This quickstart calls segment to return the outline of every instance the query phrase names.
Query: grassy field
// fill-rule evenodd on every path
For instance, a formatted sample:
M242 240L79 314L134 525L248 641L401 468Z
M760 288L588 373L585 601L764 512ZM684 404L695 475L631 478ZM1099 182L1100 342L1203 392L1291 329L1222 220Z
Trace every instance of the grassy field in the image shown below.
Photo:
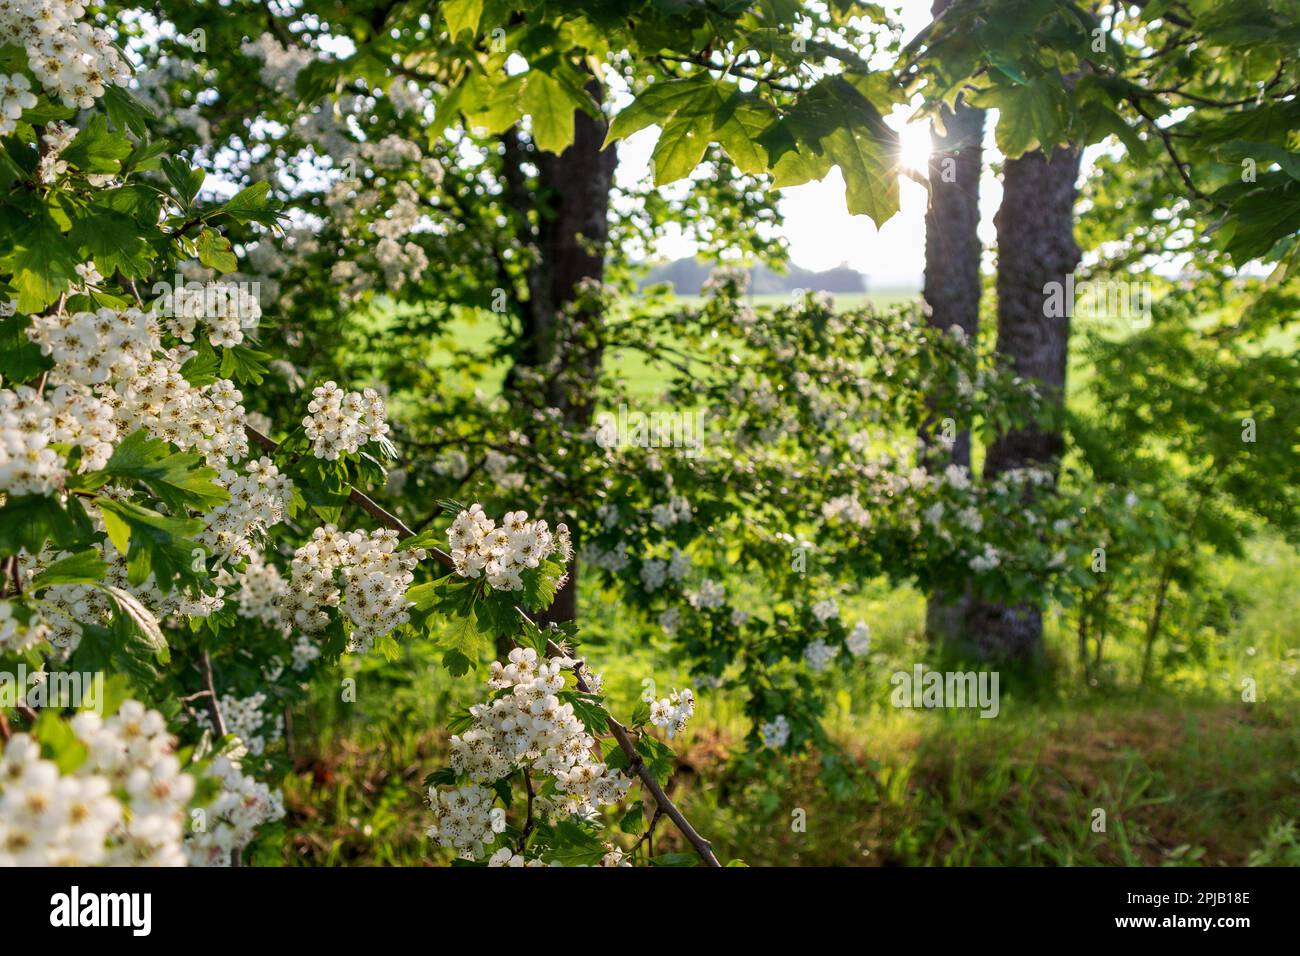
M758 864L880 865L1069 864L1215 865L1270 862L1300 864L1300 838L1288 827L1300 818L1300 714L1297 671L1300 626L1280 613L1276 599L1294 601L1300 558L1284 547L1266 542L1230 572L1259 597L1208 661L1171 667L1161 688L1144 693L1119 687L1087 688L1070 664L1070 636L1052 625L1048 644L1059 665L1048 688L1002 687L1000 714L992 720L958 712L897 709L889 704L889 675L924 659L923 600L912 591L880 588L845 607L846 614L872 623L875 651L861 671L833 677L831 734L866 777L859 792L833 795L818 780L819 754L757 776L733 754L749 729L738 701L697 688L700 707L679 748L682 758L671 787L693 822L715 842L721 856ZM445 761L445 736L434 728L456 703L474 694L481 678L450 679L427 646L410 645L400 661L357 661L358 701L344 705L323 692L300 721L299 766L285 788L295 841L283 850L287 863L417 864L445 860L426 840L421 780ZM627 619L616 605L597 602L586 610L587 654L601 664L616 712L629 713L645 673L676 684L650 627ZM1255 675L1261 689L1257 703L1242 703L1236 691L1237 676ZM1138 648L1114 648L1121 672L1136 672ZM682 849L670 828L663 828L657 850ZM806 832L791 829L794 811L806 812ZM1106 832L1093 832L1097 810L1105 811Z
M832 793L819 781L820 753L773 771L753 770L736 752L749 728L738 701L697 687L699 710L678 749L683 757L669 788L724 858L771 865L1196 865L1300 863L1300 620L1288 612L1300 597L1300 554L1281 541L1256 540L1244 560L1222 560L1216 571L1236 608L1228 626L1190 652L1174 643L1162 652L1160 684L1145 691L1136 690L1141 648L1120 642L1109 648L1107 678L1089 687L1073 663L1073 634L1057 613L1047 617L1048 647L1055 666L1046 687L1003 683L999 716L982 720L971 713L901 709L890 706L890 675L926 659L923 597L910 589L874 584L841 604L846 620L865 619L872 625L873 653L857 671L833 675L829 729L863 780L851 793ZM446 862L423 834L430 817L422 804L422 779L445 761L445 735L436 729L449 711L476 695L482 675L452 680L427 645L407 645L400 660L351 659L358 683L357 703L344 704L325 688L298 719L297 762L285 786L292 843L266 850L265 862L383 865ZM643 676L653 673L661 686L687 683L664 664L668 649L657 629L631 617L606 595L583 593L585 651L603 673L615 713L630 713ZM619 367L650 396L663 386L650 368ZM656 838L656 853L683 848L666 825ZM1246 676L1259 686L1257 701L1244 703L1239 687ZM806 815L806 831L791 828L797 810ZM742 591L745 581L728 580L728 592ZM1072 401L1084 379L1072 378Z

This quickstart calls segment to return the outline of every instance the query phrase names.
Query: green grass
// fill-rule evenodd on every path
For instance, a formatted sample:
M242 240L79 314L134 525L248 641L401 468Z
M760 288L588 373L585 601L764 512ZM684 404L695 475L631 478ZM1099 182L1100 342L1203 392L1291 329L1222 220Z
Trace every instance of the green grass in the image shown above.
M697 715L677 745L681 758L670 788L691 820L715 843L721 857L768 865L1210 865L1300 861L1300 851L1287 823L1300 820L1300 622L1278 611L1295 603L1300 559L1282 544L1263 541L1241 562L1228 562L1223 574L1251 597L1209 660L1168 659L1158 687L1140 693L1133 684L1141 648L1119 644L1109 651L1124 682L1112 687L1086 688L1072 665L1070 635L1049 621L1048 646L1058 665L1048 686L1033 689L1004 681L999 716L983 720L967 712L897 710L889 704L890 675L926 658L923 599L912 590L873 586L843 605L846 617L871 621L874 652L859 669L830 677L829 732L873 782L849 794L831 795L819 779L816 753L768 772L746 772L734 755L749 730L740 699L699 689ZM289 863L413 865L448 861L425 837L422 778L445 762L445 715L478 695L483 675L450 678L427 643L406 645L398 662L372 658L348 661L358 688L356 703L341 703L335 687L320 688L299 723L297 770L285 781L289 836L283 858ZM653 628L601 596L589 596L584 612L585 652L601 668L614 712L628 715L648 674L663 687L688 683L665 662L667 647ZM1258 702L1243 703L1235 682L1245 668L1261 676ZM656 853L686 848L666 826L656 841ZM804 833L791 828L796 809L807 815ZM1096 810L1105 810L1105 832L1093 831Z

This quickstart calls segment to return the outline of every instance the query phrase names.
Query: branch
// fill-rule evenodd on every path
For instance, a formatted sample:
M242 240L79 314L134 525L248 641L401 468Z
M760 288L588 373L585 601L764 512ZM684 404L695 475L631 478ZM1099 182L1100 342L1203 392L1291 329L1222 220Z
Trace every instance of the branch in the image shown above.
M360 507L385 526L397 531L404 537L411 537L416 533L394 515L387 511L366 495L354 487L350 490L349 499ZM247 425L245 430L249 440L268 453L273 453L279 449L278 443ZM448 567L453 567L450 556L439 552L441 561Z
M789 93L799 93L803 90L798 84L790 85L771 78L743 70L733 62L729 65L720 65L701 57L685 57L666 54L657 54L649 59L662 61L691 64L724 75L729 75L754 82L762 83L773 89Z
M527 796L526 819L519 841L519 853L524 853L527 839L532 831L534 823L533 811L535 792L526 766L521 770L526 787Z
M1138 113L1145 119L1161 138L1166 152L1172 161L1177 172L1187 187L1196 198L1209 202L1210 198L1196 186L1183 162L1179 157L1172 141L1172 133L1159 125L1156 120L1142 105L1139 98L1131 95L1128 100Z
M608 720L608 728L629 761L629 767L641 780L643 787L655 799L658 809L669 817L708 867L721 867L709 842L698 833L672 801L645 765L630 739L626 728L611 715ZM414 533L401 521L353 487L349 497L384 525L396 531L404 537L410 537ZM276 451L279 446L275 441L251 428L245 427L250 440L269 453ZM424 550L444 567L455 569L450 554L429 545ZM577 662L574 670L580 692L591 694L591 690L581 676L581 662ZM555 642L547 640L547 653L552 656L568 656ZM212 691L210 662L205 651L201 662L206 668L205 674L209 691ZM214 716L219 722L220 714L213 692L212 701ZM523 609L517 608L521 616L530 623L537 625Z
M608 719L608 727L629 761L629 769L634 771L641 780L644 789L654 797L658 809L670 818L708 867L721 867L710 843L697 832L658 783L635 749L625 728L611 715ZM589 695L591 691L581 676L582 661L575 663L574 671L578 690ZM564 656L563 650L552 641L548 641L547 652L552 656Z

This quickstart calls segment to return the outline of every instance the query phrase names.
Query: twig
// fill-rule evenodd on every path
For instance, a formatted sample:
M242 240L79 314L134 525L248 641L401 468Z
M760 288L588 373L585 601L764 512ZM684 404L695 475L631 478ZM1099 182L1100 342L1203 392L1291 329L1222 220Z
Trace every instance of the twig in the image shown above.
M284 736L286 748L286 756L292 765L296 762L293 719L291 706L286 704L283 711L284 731Z
M212 667L208 650L202 650L199 662L200 673L205 683L210 715L218 737L226 737L227 730L219 703L214 687Z
M226 726L214 687L212 667L208 650L202 650L199 663L201 675L205 683L211 717L216 732L219 737L224 738L227 733ZM231 849L231 867L238 867L242 866L242 851L238 846Z
M629 855L633 854L644 841L647 845L647 853L653 857L653 834L656 827L663 814L661 807L657 806L649 825L645 832L642 833L628 851Z
M519 842L519 852L523 853L525 849L527 838L531 834L534 824L533 812L535 793L527 767L525 766L522 771L527 793L526 818Z
M1195 197L1204 201L1210 201L1208 196L1197 187L1191 177L1185 165L1178 155L1172 141L1170 132L1158 124L1156 120L1142 105L1139 99L1134 96L1129 97L1129 101L1136 111L1145 119L1161 138L1166 152L1172 161L1176 171L1187 187Z

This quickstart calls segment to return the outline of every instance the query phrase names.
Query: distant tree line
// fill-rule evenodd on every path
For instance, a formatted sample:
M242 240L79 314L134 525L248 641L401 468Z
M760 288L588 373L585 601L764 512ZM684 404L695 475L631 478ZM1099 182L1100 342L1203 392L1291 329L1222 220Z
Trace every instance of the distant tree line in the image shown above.
M784 273L779 273L768 266L759 264L749 270L749 291L754 294L786 293L798 289L836 293L860 293L868 290L867 277L845 264L828 270L816 271L789 265ZM681 295L699 295L703 284L716 266L716 261L686 257L653 267L640 282L641 287L663 283L671 284L675 293Z

